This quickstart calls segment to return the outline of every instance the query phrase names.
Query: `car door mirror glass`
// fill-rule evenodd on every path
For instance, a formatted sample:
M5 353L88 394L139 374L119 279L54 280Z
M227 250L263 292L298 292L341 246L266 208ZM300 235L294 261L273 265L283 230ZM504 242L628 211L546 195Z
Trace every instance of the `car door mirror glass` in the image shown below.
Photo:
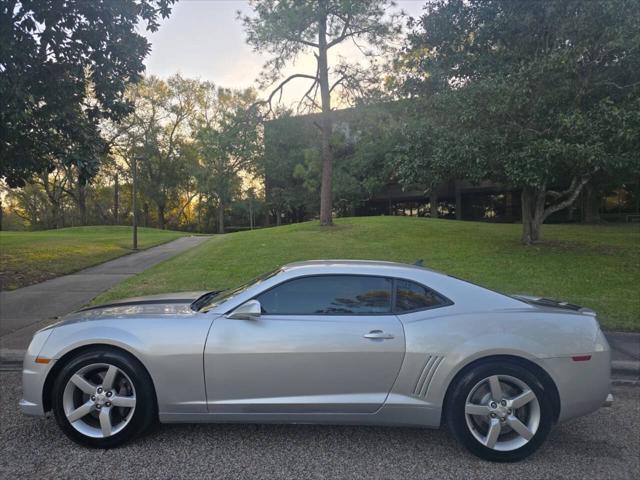
M250 300L239 306L237 308L227 315L227 318L234 319L240 319L247 320L259 318L261 314L261 306L259 301L254 299L255 300Z

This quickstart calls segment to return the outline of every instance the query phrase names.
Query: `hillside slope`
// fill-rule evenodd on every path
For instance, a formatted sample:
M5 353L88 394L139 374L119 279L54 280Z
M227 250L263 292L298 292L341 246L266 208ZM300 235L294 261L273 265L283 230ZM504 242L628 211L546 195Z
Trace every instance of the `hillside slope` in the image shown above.
M519 243L520 225L467 222L401 217L362 217L337 220L335 227L323 229L313 222L224 235L155 267L121 284L98 298L97 302L129 296L171 291L223 289L234 286L280 265L297 260L331 258L378 259L411 263L422 258L426 266L505 292L548 296L566 300L596 309L605 328L640 331L640 227L627 225L601 226L566 225L544 225L542 244L526 247Z

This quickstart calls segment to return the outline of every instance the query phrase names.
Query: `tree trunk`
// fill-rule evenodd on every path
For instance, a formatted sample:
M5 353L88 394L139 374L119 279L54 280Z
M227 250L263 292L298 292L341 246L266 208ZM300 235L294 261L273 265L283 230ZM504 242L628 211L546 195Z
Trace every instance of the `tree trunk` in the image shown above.
M580 177L574 177L569 188L562 192L558 192L548 191L545 185L539 188L527 186L522 189L522 220L523 224L522 241L525 244L530 244L536 242L540 239L540 234L541 226L548 217L556 212L572 206L589 180L589 176L584 176ZM546 206L547 197L556 199L550 205Z
M87 221L86 198L86 185L79 180L78 187L78 191L77 195L78 205L80 220L80 225L85 226L87 225Z
M598 189L593 186L591 182L585 185L583 199L582 219L583 223L592 224L600 223L601 219L600 214L600 198Z
M158 205L158 225L160 229L164 230L165 228L165 206L163 205Z
M536 189L529 187L524 187L521 194L522 214L522 223L523 227L522 234L522 243L529 245L539 240L541 220L536 211L536 207L538 204L538 192Z
M455 200L456 204L455 209L456 220L461 220L463 219L462 208L462 195L460 186L458 181L454 181L455 195Z
M505 193L505 221L512 223L514 219L514 210L513 199L514 199L512 190Z
M202 194L198 194L197 211L197 231L201 234L203 230L202 223Z
M114 199L113 208L114 224L117 225L119 224L119 182L118 173L116 172L114 179Z
M150 222L149 221L149 205L146 201L143 205L143 225L144 227L148 227Z
M57 229L60 228L60 216L59 207L58 203L52 203L51 206L51 212L50 227L48 228L53 228Z
M431 218L438 218L438 199L437 194L435 190L435 188L432 188L429 199L430 203L430 214Z
M134 155L131 162L132 177L131 204L133 217L132 220L132 227L133 233L132 237L133 250L138 250L138 211L137 196L138 192L137 177L137 159ZM145 204L148 213L148 206L145 202Z
M332 127L331 114L330 91L328 73L327 46L326 31L326 13L323 12L319 21L318 44L318 78L320 87L322 112L321 119L321 144L322 166L321 196L320 203L320 223L323 227L332 225L332 175L333 163L332 152L330 143Z
M254 226L253 215L253 203L250 197L249 202L249 222L250 230L253 230Z
M223 234L225 233L224 218L224 204L220 201L218 208L218 233Z

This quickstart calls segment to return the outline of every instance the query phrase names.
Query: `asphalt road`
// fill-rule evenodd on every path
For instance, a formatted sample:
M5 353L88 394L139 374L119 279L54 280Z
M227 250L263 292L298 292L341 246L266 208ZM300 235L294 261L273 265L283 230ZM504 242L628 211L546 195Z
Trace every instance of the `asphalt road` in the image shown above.
M640 479L640 387L614 387L616 402L613 407L557 426L544 446L531 459L515 464L492 464L475 458L459 447L445 431L399 428L293 425L164 425L124 447L107 451L92 450L76 446L59 432L54 420L29 418L20 414L17 405L20 394L20 374L16 372L0 372L0 479L47 478L180 479L184 478L285 479L431 479L582 479L587 478Z

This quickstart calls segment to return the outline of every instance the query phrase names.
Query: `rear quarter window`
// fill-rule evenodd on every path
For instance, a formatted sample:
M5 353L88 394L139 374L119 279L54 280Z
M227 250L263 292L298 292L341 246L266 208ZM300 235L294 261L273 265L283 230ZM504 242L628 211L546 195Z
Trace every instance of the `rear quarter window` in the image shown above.
M399 313L427 309L450 304L451 302L446 299L432 290L424 286L409 280L397 279L396 284L396 290L395 311Z

